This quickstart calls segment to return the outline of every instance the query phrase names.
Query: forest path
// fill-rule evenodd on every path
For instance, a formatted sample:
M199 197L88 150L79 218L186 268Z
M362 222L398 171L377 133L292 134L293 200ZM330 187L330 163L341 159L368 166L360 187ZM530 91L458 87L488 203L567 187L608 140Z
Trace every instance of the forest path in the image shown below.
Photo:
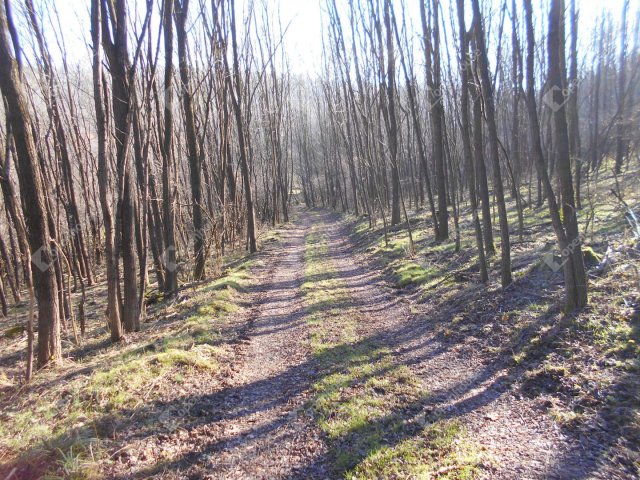
M524 479L559 478L583 478L578 455L572 453L590 447L576 444L562 434L549 417L541 413L533 402L509 390L504 369L487 359L487 354L467 345L448 342L436 334L429 312L429 302L418 304L409 296L391 287L380 270L372 265L370 259L356 251L349 225L330 212L301 211L295 221L282 231L281 241L269 245L260 252L246 300L251 306L243 339L238 345L234 373L223 390L200 400L192 410L206 412L198 423L199 447L186 455L168 478L332 478L336 476L331 453L318 426L304 411L313 395L313 386L323 375L310 350L311 333L301 287L305 279L305 237L313 230L321 232L327 243L326 262L332 266L349 295L349 309L357 311L360 319L358 329L362 338L388 348L394 365L408 367L429 397L423 414L428 418L460 421L467 429L469 440L477 444L487 459L480 473L483 478ZM410 420L410 408L401 407L394 413ZM404 438L409 439L413 433L407 432ZM372 452L363 452L362 459Z
M189 459L186 476L197 478L327 478L326 467L323 457L325 448L318 429L308 416L299 414L309 394L309 390L315 375L315 366L310 360L308 330L300 288L304 278L304 240L309 227L307 215L303 212L297 220L282 230L280 242L269 244L258 254L246 300L249 309L244 337L237 347L237 364L233 366L235 372L222 392L198 405L214 417L204 424L202 433L207 436L208 444L196 456Z
M571 479L593 478L601 452L595 439L568 436L541 406L541 399L526 398L515 388L511 360L479 348L472 333L463 341L443 338L438 323L450 324L451 320L436 310L427 298L417 303L414 296L393 286L379 266L374 265L371 258L355 247L352 226L331 212L312 212L313 219L328 240L328 261L333 263L350 296L352 308L357 310L366 339L390 349L394 365L408 366L428 397L423 416L430 421L449 420L460 421L466 430L468 439L478 447L483 458L480 477L495 479Z

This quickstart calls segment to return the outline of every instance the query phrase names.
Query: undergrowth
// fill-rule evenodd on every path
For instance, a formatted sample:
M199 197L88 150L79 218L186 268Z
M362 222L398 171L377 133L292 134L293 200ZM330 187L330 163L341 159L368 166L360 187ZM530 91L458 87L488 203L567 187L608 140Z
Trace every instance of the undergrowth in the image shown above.
M55 375L64 376L65 372L56 371L44 372L38 375L20 404L9 407L2 412L0 424L0 458L10 470L12 463L36 465L31 474L51 478L97 478L97 462L109 461L111 440L119 429L126 427L127 421L137 415L144 417L144 404L159 395L163 381L181 383L186 378L204 373L215 374L220 368L219 360L224 353L225 345L221 330L226 316L240 309L238 292L242 291L249 276L250 259L246 259L238 265L227 270L218 278L203 285L192 295L175 305L166 304L163 317L158 324L148 323L143 325L143 333L135 335L128 346L116 346L94 356L74 362L69 369L70 381L56 384ZM156 430L163 429L153 417L145 420ZM54 385L47 387L49 381Z
M578 213L581 231L584 235L583 254L589 273L589 306L568 316L562 313L563 297L563 272L553 272L542 259L545 254L558 252L546 205L525 207L524 232L518 232L514 201L508 204L513 243L511 252L514 283L504 290L500 286L500 244L496 245L497 254L488 257L490 281L484 285L479 282L475 242L468 207L461 205L461 250L456 252L454 241L433 242L428 212L423 210L411 215L416 250L410 253L405 224L389 231L386 242L381 222L370 229L368 218L348 219L353 228L355 245L384 270L395 288L404 288L427 312L438 339L463 346L467 356L484 357L487 363L503 366L509 373L510 388L529 398L570 434L576 434L576 430L597 438L613 463L619 463L627 474L637 475L640 470L640 384L640 295L638 277L638 241L632 237L625 218L626 213L609 193L618 187L612 178L600 178L598 188L592 189ZM627 203L637 210L639 195L632 175L620 184L620 191ZM603 273L594 268L609 248L618 253L613 268Z

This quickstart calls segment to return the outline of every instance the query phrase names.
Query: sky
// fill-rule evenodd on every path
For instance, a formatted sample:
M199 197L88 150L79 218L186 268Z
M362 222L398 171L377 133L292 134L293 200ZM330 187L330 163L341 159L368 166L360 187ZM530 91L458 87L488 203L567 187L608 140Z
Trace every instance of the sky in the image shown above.
M296 74L313 75L321 71L322 59L322 18L321 11L325 0L265 0L274 13L279 10L283 27L288 25L283 45L287 53L291 70ZM88 56L87 44L89 37L89 0L35 0L38 11L43 5L55 6L58 10L65 43L71 57L80 61ZM613 15L614 21L618 22L620 17L624 0L576 0L579 13L579 36L584 42L588 42L589 33L604 13L609 12ZM418 24L419 20L418 0L401 0L406 4L408 20ZM640 0L631 0L629 25L635 24L635 13L640 9ZM534 6L547 12L549 0L533 0ZM498 11L502 0L484 0L491 4L491 11ZM446 16L450 6L456 0L442 0L442 8ZM247 5L250 0L237 0L237 15ZM144 0L130 0L131 5L144 6ZM191 0L193 10L199 4L198 0ZM537 18L546 20L546 16L537 15ZM402 4L400 0L393 0L398 5ZM587 48L589 43L580 43ZM520 8L522 1L516 0ZM471 3L467 1L467 12ZM346 4L346 0L337 1Z

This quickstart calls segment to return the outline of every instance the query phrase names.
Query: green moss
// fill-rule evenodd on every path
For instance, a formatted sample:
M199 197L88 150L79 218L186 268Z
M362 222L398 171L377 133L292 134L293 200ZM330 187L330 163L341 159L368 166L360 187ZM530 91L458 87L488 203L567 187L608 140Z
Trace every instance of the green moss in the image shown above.
M315 227L307 237L305 248L305 279L303 290L307 312L307 321L311 330L311 348L321 373L320 379L314 383L311 397L308 403L314 418L329 440L335 474L346 474L346 478L414 478L414 473L437 471L441 466L451 464L461 475L448 478L469 478L475 464L462 440L463 434L446 436L449 428L431 429L427 435L411 417L424 409L427 397L419 381L406 366L397 363L392 352L381 344L362 337L359 333L363 318L350 304L349 292L328 257L328 241L320 232L320 227ZM398 271L403 282L423 283L432 273L415 262L397 262ZM384 248L384 255L400 255L403 243L399 242ZM445 446L449 449L449 457L435 453L437 449L442 451ZM433 445L433 450L426 456L423 446ZM414 459L407 463L409 456Z
M633 320L624 316L614 314L601 317L589 317L586 322L582 322L576 325L580 329L590 332L593 338L594 343L602 349L608 355L613 355L636 356L640 355L640 330L637 325L634 325Z
M3 333L3 337L7 338L8 339L12 339L22 335L25 329L23 325L16 325L6 329Z
M587 268L595 266L599 264L602 260L602 256L594 251L592 247L587 246L583 246L582 249L584 261Z
M394 446L386 446L379 449L363 461L352 471L347 473L346 478L357 479L370 479L413 478L426 479L433 478L456 479L460 480L474 478L478 471L478 465L480 458L478 451L465 440L465 432L457 421L441 421L427 427L415 438L407 439Z
M426 268L419 264L413 261L403 261L393 268L397 284L401 287L404 287L411 284L416 285L423 285L437 274L437 270L430 268Z

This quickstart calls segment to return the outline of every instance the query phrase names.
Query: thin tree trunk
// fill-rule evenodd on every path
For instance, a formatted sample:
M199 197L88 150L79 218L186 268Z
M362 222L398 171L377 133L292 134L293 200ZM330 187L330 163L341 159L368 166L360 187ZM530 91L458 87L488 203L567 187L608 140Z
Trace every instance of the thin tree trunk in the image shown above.
M625 134L624 115L625 106L626 74L627 38L627 20L629 5L629 0L624 0L622 13L621 32L620 61L618 69L618 115L616 136L615 171L618 176L622 171L624 161L628 153L628 145L624 138Z
M432 29L428 26L425 2L420 1L420 8L423 38L425 53L425 62L428 90L428 100L430 107L430 115L432 131L433 154L435 163L436 186L438 202L438 236L435 240L440 242L449 238L448 225L447 196L445 170L444 133L443 129L444 113L440 68L438 3L434 0L432 9L433 23ZM433 44L431 39L433 34Z
M245 136L244 124L241 106L241 94L242 92L239 68L238 49L236 35L235 12L234 0L231 0L231 29L232 41L233 73L227 77L230 83L229 90L231 92L232 106L235 116L239 147L240 164L243 181L247 214L247 238L249 251L253 253L257 251L255 219L254 207L250 174L248 160L248 147Z
M204 228L202 212L202 171L201 158L198 146L192 96L190 84L190 76L187 49L186 24L189 0L175 0L176 33L178 49L179 70L182 88L181 89L182 103L185 116L185 124L186 142L190 175L190 184L192 196L192 208L194 232L194 253L195 257L194 276L195 281L204 279L205 273Z
M495 115L495 110L492 83L489 74L488 59L478 0L472 0L474 23L473 29L475 33L476 43L478 50L480 77L489 136L489 144L493 170L494 182L494 189L498 210L501 239L501 283L504 288L512 283L509 228L503 188L499 156L499 145Z
M495 247L492 228L491 199L490 198L484 154L483 133L481 98L481 93L477 85L472 84L473 100L473 151L475 162L478 188L481 204L484 244L488 256L495 255ZM475 55L472 62L476 63Z
M476 239L476 244L478 252L478 263L481 283L488 281L488 276L481 225L478 213L476 190L476 182L475 167L471 150L470 134L469 130L470 126L469 111L469 72L471 68L471 61L468 55L468 45L467 34L465 25L464 0L457 0L458 21L460 40L460 57L461 87L461 131L463 142L463 153L466 165L469 194L469 201L471 209L472 221L474 227Z
M50 362L59 362L61 358L60 323L57 285L55 270L51 267L56 260L55 253L50 241L51 239L47 219L48 215L45 200L45 192L32 131L31 119L22 85L22 76L7 34L12 21L4 3L0 3L0 87L7 106L7 115L11 128L17 155L17 167L25 218L28 226L28 237L33 260L31 268L35 293L38 303L38 366L42 367Z
M118 260L115 243L115 230L110 203L109 192L110 188L109 161L107 157L107 136L106 115L104 102L101 39L102 35L103 15L101 0L92 0L91 10L93 61L93 88L94 104L96 112L96 125L98 140L98 181L100 201L105 229L105 262L107 282L107 308L108 322L112 341L119 341L123 336L120 312Z
M174 213L171 182L174 168L173 161L173 36L173 0L163 0L163 17L165 60L164 83L164 125L162 151L162 185L164 237L164 243L165 249L162 255L165 276L164 281L164 293L171 298L177 291L177 270Z
M552 0L549 18L548 52L549 56L549 74L548 83L553 92L554 103L559 106L553 113L554 124L556 133L557 171L560 184L562 199L562 218L568 246L562 249L564 264L566 296L566 310L570 311L585 306L587 302L587 280L581 248L581 241L577 219L571 170L569 140L566 110L562 92L566 85L564 69L564 27L565 7L564 0Z

